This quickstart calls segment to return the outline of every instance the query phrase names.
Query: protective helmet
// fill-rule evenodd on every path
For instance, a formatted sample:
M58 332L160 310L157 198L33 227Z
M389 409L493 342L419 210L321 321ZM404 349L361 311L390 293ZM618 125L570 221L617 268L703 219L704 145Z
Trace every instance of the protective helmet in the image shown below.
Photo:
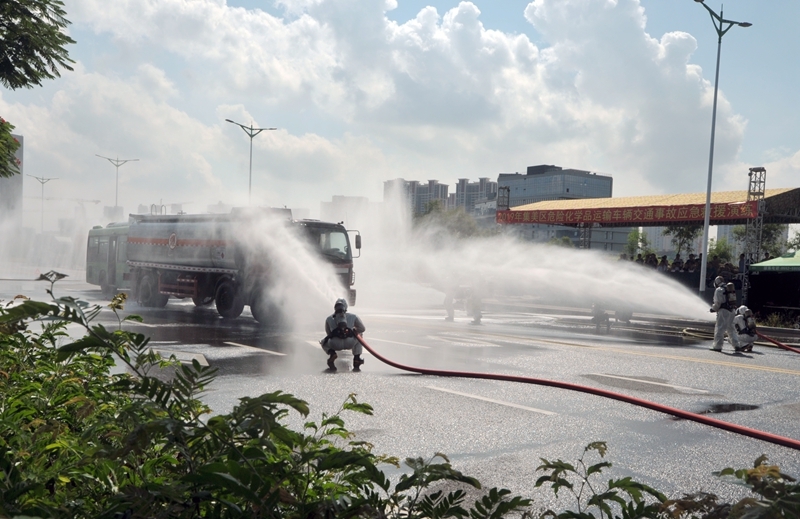
M739 307L738 306L736 313L739 315L746 315L746 314L749 310L747 306L743 305Z
M714 281L714 285L715 287L719 287L725 284L725 281L723 277L721 276L717 276Z
M334 305L334 310L335 312L339 310L341 307L341 311L346 312L348 307L347 301L342 298L338 298Z

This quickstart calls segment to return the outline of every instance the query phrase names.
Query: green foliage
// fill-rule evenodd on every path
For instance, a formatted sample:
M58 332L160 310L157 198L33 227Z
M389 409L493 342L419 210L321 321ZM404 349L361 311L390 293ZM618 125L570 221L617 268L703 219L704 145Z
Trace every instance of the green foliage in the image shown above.
M644 256L655 252L650 243L646 232L640 232L638 228L634 228L627 236L627 242L623 250L628 256L636 257L636 255L640 253Z
M800 517L800 486L794 478L781 472L777 466L767 464L767 457L763 455L754 461L753 468L736 470L727 468L713 474L733 483L744 486L752 492L753 496L746 497L735 503L720 503L716 495L700 492L684 496L680 499L665 501L663 508L663 517L672 518L692 517L709 518L756 519L776 519Z
M394 487L378 466L382 464L400 465L395 458L373 454L371 445L357 440L345 427L343 413L372 414L372 407L350 395L337 412L306 423L301 431L290 430L282 423L291 411L308 416L308 403L279 391L241 400L229 414L213 415L200 398L216 376L213 368L163 359L148 347L148 337L123 330L123 324L139 317L119 317L126 298L120 294L108 305L119 319L116 331L92 322L101 309L71 298L54 298L50 304L20 298L0 310L0 517L21 515L41 517L104 518L122 517L219 518L425 517L488 518L523 512L531 501L511 496L508 490L491 489L467 509L463 486L480 488L478 481L453 469L443 455L405 460L410 473L403 475ZM84 327L86 335L74 341L64 331L68 324ZM449 492L429 488L442 483L455 488ZM42 329L36 333L30 330L38 322ZM110 369L122 363L125 372Z
M781 255L790 247L792 242L786 242L783 238L787 225L783 224L764 224L762 230L761 253L768 252L773 258ZM732 232L735 240L743 245L746 241L746 225L738 225L733 227ZM794 235L795 240L800 239L800 236Z
M680 254L685 250L687 254L692 252L692 244L696 239L702 235L703 230L703 226L699 225L690 225L682 226L673 225L669 226L666 226L662 233L665 236L670 236L672 245L675 247L675 253Z
M415 229L422 230L436 234L443 234L449 237L459 239L483 236L487 236L492 233L480 228L477 224L474 218L470 215L462 207L446 210L440 200L434 200L428 204L427 210L425 214L415 217L413 222Z
M800 251L800 232L796 231L792 237L787 243L787 250Z
M70 64L74 62L69 57L65 45L76 43L62 31L71 23L66 19L61 0L12 0L0 2L0 84L10 89L29 88L35 85L41 85L42 80L59 77L59 66L72 71ZM14 155L20 145L10 133L15 127L0 117L0 178L7 178L19 173L19 164Z
M779 328L794 328L798 323L797 318L784 313L774 312L768 314L762 319L757 319L757 324L761 326Z
M12 124L0 117L0 178L7 178L19 173L19 169L20 161L14 156L20 145L18 141L11 133L14 128Z
M357 440L345 427L344 413L372 414L373 408L350 394L337 411L305 423L300 432L287 428L283 422L291 411L308 417L308 403L280 391L241 399L229 414L213 415L200 398L215 378L215 369L162 358L148 347L148 337L123 330L124 324L139 317L119 317L126 298L119 294L109 305L119 321L114 331L92 322L102 309L71 298L55 298L49 303L31 301L21 297L0 308L0 517L143 518L302 518L353 517L397 519L431 518L494 519L509 516L531 518L531 501L494 487L483 493L479 481L454 469L445 455L405 459L406 472L393 484L379 468L383 464L399 466L397 458L373 454L371 444ZM542 460L536 487L548 486L554 493L565 492L575 498L576 510L542 511L539 518L580 519L786 518L800 516L800 485L760 457L750 470L725 469L716 474L751 489L753 495L732 504L720 503L715 495L700 492L669 501L658 491L629 477L598 482L604 470L611 467L605 442L590 443L576 463ZM65 331L68 324L84 327L86 335L74 341ZM467 491L482 491L470 506ZM59 275L49 272L50 292Z
M717 240L712 238L709 242L709 247L708 257L712 257L717 256L722 262L730 262L733 258L733 248L731 244L729 244L726 238L723 237Z
M567 236L563 236L560 238L555 238L550 239L547 243L549 245L566 248L574 248L574 245L571 239Z
M547 510L541 514L540 518L575 519L613 518L630 519L645 517L656 517L667 497L656 490L644 484L634 481L630 477L609 480L604 489L596 481L604 469L612 466L611 462L603 461L587 466L587 455L594 451L602 460L607 452L606 442L593 442L588 445L575 465L560 460L552 461L541 459L542 463L536 470L546 472L536 482L536 488L548 483L556 496L561 489L567 491L574 497L577 509L558 512Z
M63 9L63 2L59 0L16 0L0 2L0 61L0 83L9 89L30 88L35 85L40 86L43 79L52 79L59 76L59 66L72 71L70 64L75 62L69 56L65 46L76 42L62 31L70 24Z

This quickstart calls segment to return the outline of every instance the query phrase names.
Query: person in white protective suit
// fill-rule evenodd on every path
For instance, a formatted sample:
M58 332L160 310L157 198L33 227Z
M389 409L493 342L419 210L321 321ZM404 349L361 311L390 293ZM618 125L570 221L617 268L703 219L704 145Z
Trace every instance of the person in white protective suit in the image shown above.
M734 327L736 331L741 348L737 351L751 352L756 338L756 323L752 312L747 306L741 306L737 309L733 322Z
M338 299L334 306L334 313L328 317L325 322L326 337L320 341L322 348L329 356L327 363L330 371L337 371L334 362L337 357L337 351L346 350L352 350L354 356L353 371L360 371L360 367L364 362L361 356L363 347L354 335L361 335L365 330L365 326L358 316L352 313L347 313L348 306L345 299Z
M733 326L733 322L734 312L737 306L735 289L732 283L725 283L723 276L717 276L714 281L715 289L712 306L709 311L717 314L712 351L721 352L724 340L725 333L727 333L730 341L736 351L740 350L738 337Z

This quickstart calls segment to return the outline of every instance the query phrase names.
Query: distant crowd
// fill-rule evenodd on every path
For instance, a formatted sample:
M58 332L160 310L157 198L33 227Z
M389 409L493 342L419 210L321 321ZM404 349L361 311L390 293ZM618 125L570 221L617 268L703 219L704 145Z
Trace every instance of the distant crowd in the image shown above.
M676 273L685 272L692 273L701 271L702 255L689 254L685 262L679 253L675 255L674 259L670 262L665 254L659 259L655 253L650 253L645 255L639 254L634 258L622 252L618 261L632 261L640 265L651 268L661 272L670 273ZM740 254L738 267L729 262L722 261L718 256L714 255L707 265L706 279L711 281L718 276L722 276L726 282L735 280L736 276L744 270L745 254ZM766 253L763 260L771 259L770 254Z

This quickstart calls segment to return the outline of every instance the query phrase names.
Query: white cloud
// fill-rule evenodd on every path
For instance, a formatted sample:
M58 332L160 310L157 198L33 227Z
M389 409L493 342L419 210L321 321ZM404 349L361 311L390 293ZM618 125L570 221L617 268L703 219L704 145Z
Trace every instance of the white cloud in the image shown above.
M196 201L192 211L223 198L239 204L246 200L249 139L223 118L274 125L278 115L293 126L254 138L253 191L270 205L297 204L313 208L333 194L366 195L379 200L383 180L399 176L421 180L490 177L541 162L614 174L616 195L705 190L713 85L689 59L698 45L691 35L676 31L655 39L647 33L645 13L638 0L535 0L523 13L547 46L536 46L524 35L504 33L484 26L477 6L466 1L443 13L429 6L401 25L385 17L397 3L368 0L281 0L282 16L227 5L224 0L116 0L73 0L66 5L70 18L84 34L97 33L106 46L94 48L91 36L78 42L87 57L55 84L57 93L46 99L15 102L15 93L3 93L0 108L23 129L32 164L69 173L108 200L108 169L93 154L130 155L143 159L119 175L132 204L162 197ZM737 189L743 165L736 160L746 125L721 94L717 118L715 189ZM117 71L94 70L94 60L107 66L116 51L127 56Z
M10 102L7 94L0 98L0 111L16 123L18 131L25 136L25 173L59 177L57 198L71 199L102 200L104 205L113 205L115 194L115 168L95 155L140 161L124 164L119 171L119 201L129 211L135 211L139 204L193 202L189 210L203 212L208 204L221 200L242 205L247 201L249 140L240 129L222 122L209 125L167 103L162 94L171 92L169 82L161 82L161 90L152 88L154 78L163 79L161 71L150 66L142 66L137 75L130 78L111 78L87 72L79 62L74 71L60 83L60 89L44 104L23 104ZM366 138L347 135L332 141L314 134L293 135L283 130L276 132L266 132L254 140L253 199L270 205L303 205L308 195L320 200L339 187L356 184L354 176L370 175L386 164L382 154ZM222 105L217 110L249 122L249 116L241 107ZM271 188L277 183L283 184L281 193Z

